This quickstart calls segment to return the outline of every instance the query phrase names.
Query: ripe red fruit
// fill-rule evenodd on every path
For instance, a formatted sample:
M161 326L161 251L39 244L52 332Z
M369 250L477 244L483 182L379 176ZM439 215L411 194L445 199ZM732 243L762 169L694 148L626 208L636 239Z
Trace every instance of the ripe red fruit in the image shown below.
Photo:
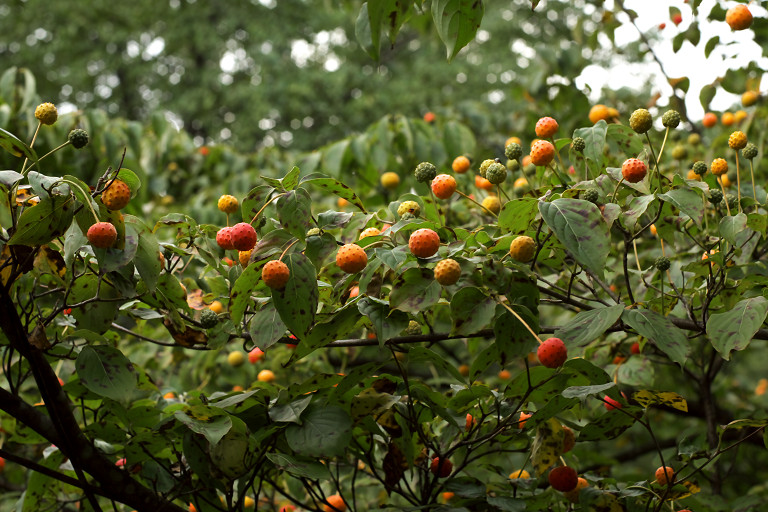
M572 490L578 485L578 474L574 469L568 466L559 466L554 468L549 472L548 479L551 486L555 489L561 492L567 492Z
M229 229L233 247L239 251L248 251L254 248L257 241L257 235L255 230L251 224L243 222L240 222Z
M666 24L664 23L660 23L658 27L660 29L658 30L663 30L666 26Z
M117 232L114 226L108 222L97 222L89 228L86 235L89 242L92 246L105 249L113 246L117 239Z
M730 28L735 31L744 30L750 27L753 20L753 16L746 5L738 4L727 11L725 19Z
M448 199L453 195L457 188L457 182L453 176L446 174L439 174L432 181L431 187L435 196L440 199Z
M623 406L620 402L608 396L604 396L604 405L606 409L610 411L611 410L619 408L622 408Z
M5 458L4 460L1 456L0 459L0 472L2 472L5 466Z
M423 117L423 120L428 123L432 123L435 119L435 117L436 117L434 113L430 111L431 112L426 112Z
M262 279L267 286L272 289L283 289L290 278L290 274L289 267L283 262L279 260L271 260L262 268Z
M639 342L634 342L631 347L630 350L631 354L635 354L635 355L640 353L640 347Z
M558 130L559 126L556 120L550 117L542 117L537 121L535 128L535 132L537 137L544 138L549 138L553 137Z
M439 236L434 230L427 228L423 228L415 231L410 235L409 242L409 248L412 254L419 258L428 258L436 254L439 248L440 242Z
M547 368L557 368L563 365L567 358L567 349L564 343L561 339L552 337L554 338L549 338L539 345L537 352L537 355L540 363Z
M622 164L622 175L625 181L632 183L637 183L643 180L647 173L647 165L642 161L635 158L629 158Z
M532 145L530 153L531 161L535 166L547 166L554 158L555 148L549 141L539 140Z
M655 478L656 482L660 485L667 485L674 481L675 472L673 468L668 466L660 466L655 472Z
M251 364L254 364L261 360L264 355L264 353L260 348L256 347L250 351L248 355L248 359Z
M339 268L346 273L353 274L362 270L367 264L368 258L363 248L355 244L346 244L339 248L336 257L336 263Z
M448 459L442 459L439 457L433 457L430 467L430 471L441 478L445 478L451 474L453 467L452 462Z
M101 196L102 203L110 210L115 211L123 209L129 202L131 197L131 189L126 183L116 178L102 193Z
M219 246L220 247L225 250L232 250L235 248L233 244L230 227L224 227L219 230L216 235L216 241Z
M563 426L564 436L563 441L562 454L569 452L575 445L575 436L573 430L566 426Z
M682 21L682 19L683 19L681 14L677 14L672 17L672 20L675 25L679 25Z
M521 412L519 417L518 424L518 428L523 429L525 428L526 421L532 416L532 413Z

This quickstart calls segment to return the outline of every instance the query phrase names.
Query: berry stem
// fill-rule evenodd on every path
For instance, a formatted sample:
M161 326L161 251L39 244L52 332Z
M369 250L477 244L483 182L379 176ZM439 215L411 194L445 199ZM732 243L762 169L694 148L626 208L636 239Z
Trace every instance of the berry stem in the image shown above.
M720 185L723 195L723 201L725 204L728 216L731 216L730 208L728 202L726 195L726 190L725 192L724 186L721 179L720 179L718 175L717 180Z
M497 188L500 193L499 195L503 195L509 202L511 199L506 192L501 186L501 184L499 184L498 183Z
M278 261L281 261L289 249L299 241L300 240L296 239L283 251L278 259Z
M474 203L487 212L497 218L499 217L493 212L465 194L457 189L456 192L457 193L467 199Z
M736 163L737 187L738 207L740 214L742 210L741 205L741 197L740 176L739 159L738 154L738 150L735 150L736 155L735 159Z
M69 180L62 179L61 181L77 188L85 197L89 197L89 193L82 189L82 187L78 184ZM95 211L90 201L87 201L87 205L94 217L96 222L100 221L98 216Z
M42 121L39 121L32 138L30 143L29 146L30 150L33 147L37 137L39 130L42 125ZM21 172L22 175L25 175L25 168L28 161L28 157L27 159L26 157L22 165Z
M753 192L753 197L756 203L758 202L756 196L756 191L754 177L753 165L753 161L754 160L750 159L750 168L751 180ZM737 163L738 161L738 155L737 157ZM755 206L757 212L757 205L756 207Z
M557 155L558 160L560 164L560 167L563 173L567 176L567 170L564 165L564 163L553 137L550 137L549 140L552 144L555 150L555 154ZM563 184L565 185L565 183L563 180Z
M252 225L253 223L260 215L266 208L266 207L278 198L283 196L283 194L278 194L266 202L262 207L255 215L249 223L250 224Z
M569 188L569 187L566 182L561 176L557 169L556 165L552 163L549 164L549 165L553 171L557 178L562 184L565 188Z
M21 174L25 175L40 161L47 157L66 146L70 144L70 141L66 141L66 142L58 146L50 151L44 155L38 158L38 160L30 165L29 168L23 169L27 162L26 158L22 168Z
M624 177L622 175L622 177L617 184L612 195L612 199L611 202L614 203L615 203L617 193L620 186L623 182L624 181Z
M540 344L544 343L539 337L520 315L511 308L498 299L498 297L495 297L496 302L505 308L523 324L526 328L534 337L538 342Z
M658 174L658 192L660 192L662 187L661 182L661 175L658 164L659 162L655 155L650 137L646 131L645 135L648 142L651 153L654 166L652 171ZM669 132L668 126L665 135L664 142L666 142L666 139ZM652 180L653 176L649 180L649 184L652 184ZM664 145L662 143L662 151ZM661 152L659 158L659 160L661 156Z
M430 182L429 187L430 195L434 204L436 209L436 213L440 223L440 227L441 227L445 226L445 222L440 212L440 208L436 197L433 192L431 187L431 183Z

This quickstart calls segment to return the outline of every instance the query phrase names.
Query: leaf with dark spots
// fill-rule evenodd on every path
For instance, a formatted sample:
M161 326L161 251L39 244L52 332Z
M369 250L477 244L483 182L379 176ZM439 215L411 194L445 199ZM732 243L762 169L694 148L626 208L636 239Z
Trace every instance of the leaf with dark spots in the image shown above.
M76 370L81 383L88 389L96 394L120 401L130 399L137 389L137 375L132 364L118 349L105 345L98 345L94 346L86 345L81 351L75 363Z
M390 295L390 305L394 308L407 312L416 314L435 304L439 299L442 292L442 287L435 280L432 270L425 268L411 268L395 278Z
M601 416L592 421L579 431L578 441L598 441L616 438L635 423L637 418L641 416L643 412L642 408L634 406L626 406L620 409L613 409L608 411Z
M305 177L301 180L300 184L309 184L320 188L325 191L330 192L346 200L360 209L363 213L367 213L365 207L360 199L351 188L335 179L320 173L314 173Z

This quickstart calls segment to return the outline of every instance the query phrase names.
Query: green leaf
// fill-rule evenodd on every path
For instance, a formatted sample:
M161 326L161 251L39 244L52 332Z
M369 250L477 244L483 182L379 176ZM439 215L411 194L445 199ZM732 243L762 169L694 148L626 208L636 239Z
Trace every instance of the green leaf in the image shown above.
M627 208L620 217L623 225L628 229L632 229L635 225L640 217L644 214L648 207L655 199L655 195L645 195L643 196L636 196L632 198L627 206Z
M732 216L725 216L720 220L719 229L720 235L726 240L732 244L737 244L736 236L747 227L747 216L743 213L739 213Z
M137 389L137 375L131 362L118 349L105 345L85 345L75 361L76 371L81 383L89 390L101 396L107 397L117 401L128 401Z
M37 163L37 156L34 150L11 133L1 128L0 129L0 146L7 151L15 156L19 157L23 156L31 161L30 163ZM10 98L6 98L7 101Z
M667 355L672 361L682 365L687 357L689 346L688 340L684 332L673 324L670 319L650 310L629 309L622 312L622 320L634 329L642 336L646 337L655 344L657 348Z
M135 217L130 215L125 216L126 223L133 225L138 233L138 244L133 262L136 268L147 287L150 292L154 292L162 267L160 259L160 247L158 241L145 224Z
M560 242L562 242L578 263L590 270L600 278L603 274L606 260L610 250L610 235L607 224L605 223L599 210L593 203L578 199L560 198L550 202L540 201L539 207L542 217Z
M188 406L181 410L176 410L173 416L195 433L204 435L211 445L216 445L230 430L232 426L232 421L229 415L222 409L204 405L197 404L197 405Z
M290 456L284 453L267 453L266 456L278 469L285 471L293 475L319 480L322 479L329 479L330 475L327 467L319 462L314 462L310 460L299 460L298 458Z
M241 207L242 217L245 222L250 222L266 203L274 190L273 186L261 185L250 190L249 192L243 200Z
M418 346L412 348L408 353L408 361L409 365L414 365L414 367L421 367L425 362L433 365L440 370L439 374L446 376L451 375L457 382L465 383L466 379L460 374L454 365L449 363L443 358L435 352L425 347Z
M367 213L365 208L362 202L350 187L332 178L319 173L314 173L302 179L301 184L309 184L318 188L325 193L332 193L348 201L360 209L363 213Z
M768 313L768 300L761 296L741 300L728 312L712 314L707 321L706 330L713 346L725 360L729 360L731 351L739 351L745 349L765 320Z
M768 218L765 214L761 214L754 212L756 213L749 213L747 216L747 227L755 231L761 233L764 237L768 228Z
M629 126L621 124L611 124L607 126L606 135L606 140L611 148L612 152L620 152L629 157L635 157L643 151L644 145L643 138L635 132Z
M99 262L99 267L102 272L111 272L117 270L133 261L138 249L139 237L136 224L126 224L124 230L124 243L121 248L113 247L107 249L95 248L93 250ZM159 272L154 277L157 279ZM157 259L157 253L154 258Z
M704 52L705 58L709 58L710 55L720 42L720 36L714 36L707 41ZM701 101L702 107L706 110L708 110L710 101L714 95L714 91L705 104L704 100ZM705 86L702 90L702 95L705 88L710 88L715 89L711 86ZM700 93L700 99L702 96Z
M475 287L463 287L455 293L451 299L452 335L469 335L475 333L489 325L494 316L495 312L496 304L493 299L480 289Z
M97 300L72 309L72 314L76 321L79 329L84 329L98 333L103 333L109 330L118 312L119 302L113 300L106 302ZM74 305L92 299L97 296L101 299L117 299L118 294L114 287L103 280L99 287L99 278L93 274L86 274L76 279L71 288L67 304Z
M555 331L554 336L563 340L568 347L574 347L583 346L598 338L600 336L618 320L624 310L624 306L619 304L607 307L602 307L587 311L580 312L564 325Z
M656 392L648 390L640 390L632 394L633 399L641 405L642 407L647 408L651 405L661 405L673 408L688 413L688 408L687 401L679 394L672 392Z
M603 169L604 149L608 128L607 122L601 120L591 127L586 127L580 128L574 131L574 137L582 137L585 141L586 145L583 153L586 159L593 162L593 167L599 169Z
M248 326L249 334L254 345L262 350L265 350L270 347L286 334L286 327L273 303L269 302L252 316Z
M446 123L443 128L443 139L446 151L454 157L467 154L475 154L476 142L475 137L471 130L465 125L453 120Z
M528 229L535 218L537 213L538 199L527 197L506 202L499 213L498 220L498 224L499 228L515 233L519 233Z
M299 182L300 168L294 165L291 170L281 179L282 186L287 190L295 190Z
M230 317L234 324L238 324L242 321L245 310L251 297L252 290L260 283L263 264L258 263L254 263L247 266L236 280L231 292L229 308Z
M626 406L620 409L613 409L608 411L585 426L579 433L578 437L579 441L598 441L616 438L636 422L636 417L642 416L643 408L632 406Z
M500 364L504 365L515 358L525 356L536 348L538 341L519 320L499 304L497 307L496 320L492 323L495 337L495 344L498 350ZM513 304L509 306L537 333L539 332L539 318L525 306L517 304Z
M609 383L587 386L571 386L562 391L562 396L566 398L585 398L591 395L597 394L601 394L608 389L615 386L615 383L609 381Z
M302 413L301 425L290 425L285 431L285 438L290 448L301 455L317 458L338 456L342 455L351 438L352 421L348 413L338 406L325 406L313 405Z
M309 333L314 323L315 314L317 310L319 294L315 267L303 253L291 253L282 259L290 270L290 277L284 288L279 290L272 290L273 303L285 325L298 337L303 340Z
M272 421L279 422L301 423L300 421L300 417L302 413L309 405L312 399L311 395L305 396L286 404L272 406L269 410L269 416Z
M123 167L117 174L117 178L125 183L131 190L131 198L135 197L137 193L141 186L141 181L137 175L132 171Z
M380 345L393 337L398 336L408 325L409 319L407 314L401 311L391 309L389 303L372 297L362 297L357 303L359 312L367 317L373 323L374 329Z
M284 229L285 229L297 238L303 241L307 230L311 223L311 197L305 189L301 188L286 193L276 201L277 211L279 220Z
M352 301L347 303L344 307L338 310L325 322L314 324L311 331L307 337L302 338L291 357L290 362L297 360L347 334L357 323L360 318L360 314L356 306L356 303Z
M391 307L410 313L417 314L433 305L437 303L442 293L442 287L434 279L433 270L425 268L410 268L395 278L392 286L392 290L390 294L390 303Z
M45 244L62 235L68 230L73 218L75 206L74 198L70 195L54 195L41 198L38 204L24 209L17 223L16 230L8 241L8 245L27 245L32 246Z
M372 13L369 14L368 2L363 2L355 23L355 35L359 44L368 55L375 60L379 60L380 48L380 20L371 21L371 15L375 15L381 12L377 9L372 9Z
M699 94L700 103L705 111L709 109L712 100L717 92L717 88L713 85L704 85Z
M448 60L452 60L455 55L474 38L483 18L484 6L482 1L474 0L432 0L432 16L439 35L446 47Z
M0 172L0 184L10 187L22 179L23 179L24 175L12 170L4 170Z
M704 212L701 196L689 188L677 188L663 194L659 194L659 198L668 201L679 208L683 212L689 216L699 227L702 223Z

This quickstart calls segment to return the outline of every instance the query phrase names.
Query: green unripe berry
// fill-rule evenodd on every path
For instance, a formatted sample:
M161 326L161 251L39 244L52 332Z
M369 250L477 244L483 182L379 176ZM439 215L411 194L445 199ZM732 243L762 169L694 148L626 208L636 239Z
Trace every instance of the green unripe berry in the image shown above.
M437 174L437 169L432 163L428 162L423 162L418 164L414 172L415 177L417 181L423 183L427 183L434 179Z
M756 145L750 142L742 149L742 154L746 159L751 160L756 157L758 153L758 149Z
M506 161L506 167L510 172L514 173L518 171L520 167L520 162L515 159L511 159Z
M410 320L408 326L404 332L407 335L418 335L422 334L422 327L418 322L414 320Z
M574 137L572 140L572 149L576 151L577 152L583 152L586 146L585 140L581 137Z
M596 203L599 199L599 193L597 189L595 188L592 188L585 190L582 196L583 199L592 203Z
M692 169L697 175L702 176L706 173L708 169L706 163L702 161L696 161L693 165Z
M677 145L673 148L672 153L672 155L673 159L678 160L683 160L688 157L688 153L686 147L682 145Z
M503 164L494 162L487 168L485 178L493 184L497 185L503 183L506 179L507 175L507 171Z
M655 268L662 272L667 270L671 267L670 260L666 257L662 256L656 259L654 264Z
M482 177L487 179L486 177L486 173L489 166L497 162L494 161L496 160L491 159L487 159L483 161L479 167L479 173Z
M524 167L523 171L526 176L532 176L536 171L536 166L532 163L530 163Z
M418 202L414 201L404 201L398 206L397 213L401 218L405 218L405 214L410 214L413 216L412 218L418 217L420 214L420 206Z
M634 111L629 120L631 129L637 133L642 134L647 132L651 129L653 121L651 114L647 109L642 108Z
M701 138L699 134L695 133L691 133L688 137L688 144L694 146L698 145L701 141Z
M401 220L410 220L415 219L418 217L412 213L408 212L407 212L402 215L401 216Z
M306 233L306 235L307 237L312 236L316 236L320 235L321 231L319 228L310 228Z
M513 142L509 144L505 147L505 156L509 159L515 160L522 157L523 151L521 145Z
M675 110L667 110L662 117L662 123L664 127L671 128L675 128L679 125L681 121L681 117L679 113Z
M719 190L710 190L709 197L709 199L710 203L715 204L715 205L720 203L723 199L723 193Z
M82 129L74 129L68 134L68 139L74 148L79 149L83 148L87 145L89 141L89 137L86 131Z
M725 199L730 210L731 209L732 210L738 207L738 198L736 195L732 194L728 193L730 194L726 194Z
M219 319L217 314L210 309L206 308L201 311L200 322L203 328L208 329L212 328L218 325Z

